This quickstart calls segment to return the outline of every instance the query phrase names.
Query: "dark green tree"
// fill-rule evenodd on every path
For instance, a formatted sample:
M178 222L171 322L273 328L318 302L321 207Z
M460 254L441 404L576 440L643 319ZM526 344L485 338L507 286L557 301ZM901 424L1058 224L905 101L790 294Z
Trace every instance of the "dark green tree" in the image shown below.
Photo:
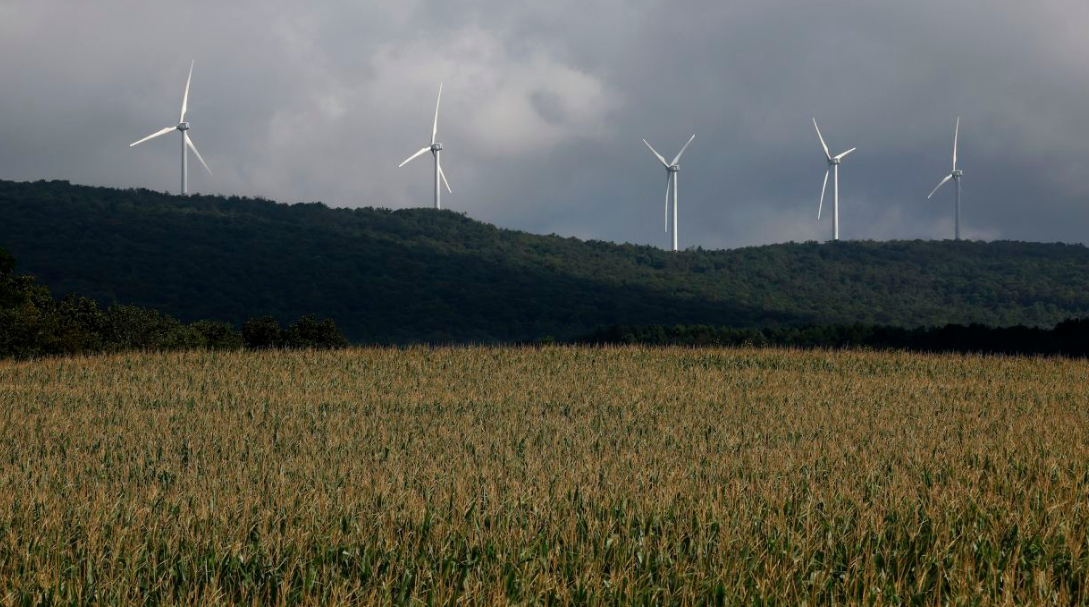
M244 345L242 334L228 323L213 321L203 320L191 323L190 328L198 334L202 340L203 347L214 350L240 350Z
M190 331L174 318L162 314L155 310L128 305L114 305L105 312L104 337L108 348L115 350L149 350L177 349L200 346L199 337Z
M306 348L325 349L346 347L348 342L338 329L334 321L330 319L319 319L312 315L308 315L300 318L284 332L284 347L293 348Z
M271 315L247 320L243 325L241 332L245 346L252 349L266 349L283 347L284 341L283 331L277 321Z

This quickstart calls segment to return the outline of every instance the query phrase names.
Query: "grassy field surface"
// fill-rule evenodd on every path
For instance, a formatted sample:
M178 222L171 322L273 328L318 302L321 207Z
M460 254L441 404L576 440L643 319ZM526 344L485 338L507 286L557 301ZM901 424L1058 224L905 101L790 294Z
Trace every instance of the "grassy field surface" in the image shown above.
M560 348L360 349L330 352L194 353L0 363L0 604L135 604L533 603L800 604L1087 604L1089 595L1089 363L1081 361L840 352Z

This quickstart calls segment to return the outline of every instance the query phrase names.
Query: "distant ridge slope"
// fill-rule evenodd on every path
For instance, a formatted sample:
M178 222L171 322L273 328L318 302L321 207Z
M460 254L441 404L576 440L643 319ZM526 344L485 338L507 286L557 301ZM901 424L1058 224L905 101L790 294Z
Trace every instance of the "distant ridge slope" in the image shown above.
M1081 245L1004 242L901 241L782 244L723 251L691 251L674 254L651 247L578 240L499 229L446 210L331 209L318 203L288 205L253 199L203 196L184 198L148 191L88 187L59 182L0 182L0 243L19 260L19 271L33 274L56 293L76 292L107 303L118 302L154 307L186 321L206 318L234 322L266 314L285 321L310 313L331 317L353 341L401 343L417 341L505 341L577 336L610 324L706 324L748 327L859 322L908 326L960 323L1051 325L1067 317L1089 316L1089 249Z

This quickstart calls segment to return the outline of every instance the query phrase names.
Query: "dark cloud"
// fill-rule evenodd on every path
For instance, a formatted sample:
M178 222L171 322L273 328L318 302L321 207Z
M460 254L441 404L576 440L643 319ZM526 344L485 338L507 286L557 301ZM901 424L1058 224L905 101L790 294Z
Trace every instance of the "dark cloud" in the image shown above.
M953 122L961 115L965 234L971 237L1082 241L1089 223L1083 132L1089 130L1089 75L1083 70L1089 5L1073 2L827 0L822 3L773 0L652 2L639 0L443 3L426 1L293 3L282 0L199 1L172 5L136 0L0 0L0 178L60 178L90 184L176 190L178 145L167 137L130 150L128 143L175 121L189 58L196 58L190 113L193 137L216 175L191 174L195 191L269 196L280 201L321 200L336 206L413 206L430 204L428 163L396 164L428 141L438 82L445 82L440 133L453 194L443 198L449 207L499 225L539 232L666 246L661 220L666 176L639 140L646 138L670 157L695 132L680 178L681 246L721 247L830 237L831 222L815 222L824 161L809 119L817 117L832 148L860 148L842 166L841 231L845 238L937 238L952 235L951 191L927 203L925 196L949 168Z

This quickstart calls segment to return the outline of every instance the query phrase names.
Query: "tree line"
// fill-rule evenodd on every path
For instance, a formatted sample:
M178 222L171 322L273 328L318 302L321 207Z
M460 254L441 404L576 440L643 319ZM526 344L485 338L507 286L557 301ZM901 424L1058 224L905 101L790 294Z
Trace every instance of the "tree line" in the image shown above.
M70 293L58 299L31 276L17 274L15 259L0 247L0 358L26 358L135 350L160 351L202 349L333 348L346 346L347 342L332 320L306 315L284 328L271 316L249 319L238 328L229 323L210 320L195 321L187 324L153 309L129 305L112 305L103 309L92 299Z
M738 346L842 349L857 348L930 352L1024 355L1055 355L1071 357L1089 357L1089 319L1067 319L1050 328L1018 326L1008 327L991 327L979 324L911 328L858 324L752 329L698 325L676 325L614 326L604 327L578 339L574 343L595 344L624 344L700 346Z
M548 334L564 342L608 325L704 325L754 328L862 323L903 327L965 325L1052 327L1066 318L1089 318L1089 248L1055 243L939 241L791 243L723 250L688 250L676 254L654 247L567 238L502 229L447 210L365 208L331 208L319 203L282 204L253 198L209 196L178 197L151 191L85 187L62 182L0 182L0 243L20 260L20 267L58 295L77 293L104 305L131 304L157 310L187 323L211 318L240 326L253 316L271 316L284 322L309 314L334 319L347 338L356 343L507 343L536 340Z
M0 247L0 358L23 358L137 350L143 351L327 348L339 348L349 345L333 320L304 315L285 328L272 316L250 318L237 327L229 322L206 320L185 323L151 308L120 304L102 308L92 299L71 293L57 299L31 276L17 274L15 258ZM1019 326L991 327L979 324L911 328L857 323L764 328L760 329L704 325L614 325L603 327L569 342L579 344L625 344L736 347L864 348L891 350L1089 357L1089 319L1068 319L1051 328ZM552 343L556 340L546 336L532 343Z

